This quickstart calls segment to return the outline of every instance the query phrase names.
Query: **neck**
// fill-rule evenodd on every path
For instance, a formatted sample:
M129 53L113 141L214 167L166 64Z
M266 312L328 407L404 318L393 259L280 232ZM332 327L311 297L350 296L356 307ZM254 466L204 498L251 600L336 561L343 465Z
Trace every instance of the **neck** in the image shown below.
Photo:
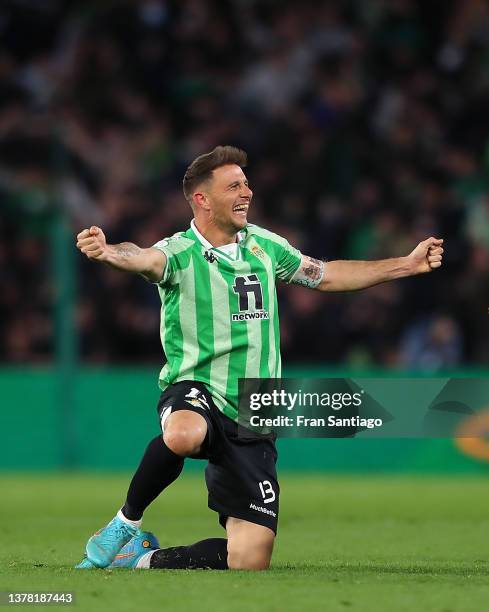
M210 221L204 221L201 219L195 219L195 225L202 236L211 243L213 247L218 247L236 242L236 236L237 232L233 230L226 231L218 227Z

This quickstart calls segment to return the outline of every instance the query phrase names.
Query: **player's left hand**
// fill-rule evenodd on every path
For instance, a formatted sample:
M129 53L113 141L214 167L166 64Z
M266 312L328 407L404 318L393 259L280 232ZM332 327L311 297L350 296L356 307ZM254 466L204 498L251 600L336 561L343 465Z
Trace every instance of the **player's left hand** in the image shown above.
M412 274L417 274L430 272L435 269L441 267L444 249L442 248L443 240L431 237L417 245L417 246L407 257L412 268Z

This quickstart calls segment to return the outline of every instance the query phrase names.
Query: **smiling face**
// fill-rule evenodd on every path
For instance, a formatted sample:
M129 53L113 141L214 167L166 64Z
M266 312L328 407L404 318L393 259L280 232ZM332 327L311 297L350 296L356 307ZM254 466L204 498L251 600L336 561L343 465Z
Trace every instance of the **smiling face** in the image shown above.
M200 185L194 195L196 221L201 214L206 222L210 223L223 232L232 235L247 226L247 214L253 193L249 187L247 179L241 167L235 164L229 164L216 168L213 172L212 177Z

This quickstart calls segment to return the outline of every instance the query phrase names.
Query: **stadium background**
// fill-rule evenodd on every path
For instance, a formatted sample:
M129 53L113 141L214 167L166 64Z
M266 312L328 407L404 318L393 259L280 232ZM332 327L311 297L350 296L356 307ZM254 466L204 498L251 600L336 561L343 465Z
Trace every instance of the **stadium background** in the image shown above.
M0 11L0 159L1 243L0 344L3 442L0 452L0 466L7 468L133 468L148 436L155 431L156 377L162 358L158 329L158 293L143 281L86 261L74 248L73 235L89 224L101 225L112 242L130 240L145 246L188 226L191 211L181 195L181 177L189 160L220 143L234 143L249 152L249 177L255 193L251 219L282 234L309 255L324 258L376 258L406 254L421 239L433 234L446 240L445 266L437 274L384 285L354 294L325 296L296 287L279 287L283 356L286 375L436 373L485 375L489 356L487 300L489 284L489 201L488 197L489 131L486 103L489 90L489 8L480 1L429 3L406 0L358 2L284 2L241 0L226 2L144 0L101 2L5 1ZM287 441L281 460L284 468L357 469L486 469L461 457L450 441L359 442L351 441Z

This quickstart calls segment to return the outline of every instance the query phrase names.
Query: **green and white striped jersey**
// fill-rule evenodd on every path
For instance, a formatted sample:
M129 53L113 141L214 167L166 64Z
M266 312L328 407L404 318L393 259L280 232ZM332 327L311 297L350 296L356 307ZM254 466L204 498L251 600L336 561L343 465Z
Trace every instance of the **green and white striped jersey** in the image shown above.
M238 378L278 378L281 374L280 339L278 309L275 282L276 278L289 283L301 264L301 253L280 236L251 224L238 233L235 249L212 247L192 223L190 228L154 245L166 255L167 263L162 280L158 285L161 302L161 340L167 361L160 374L159 385L163 391L168 385L185 380L199 381L206 384L218 408L234 421L238 417Z

